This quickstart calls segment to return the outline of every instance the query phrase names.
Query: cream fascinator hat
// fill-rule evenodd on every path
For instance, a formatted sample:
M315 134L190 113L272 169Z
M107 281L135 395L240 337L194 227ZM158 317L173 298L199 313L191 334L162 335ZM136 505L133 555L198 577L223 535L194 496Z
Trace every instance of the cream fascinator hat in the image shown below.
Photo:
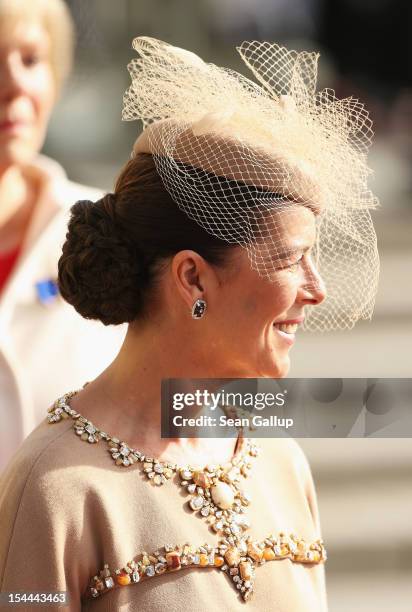
M253 81L232 70L206 63L194 54L151 38L139 37L132 43L139 56L128 65L133 82L124 95L123 119L141 119L144 129L134 145L134 154L151 153L166 189L180 208L208 232L232 244L238 244L246 249L253 269L273 283L280 283L296 264L292 257L293 227L301 206L309 208L315 216L317 233L312 258L326 286L328 298L316 308L307 309L304 328L313 330L350 329L358 319L371 317L377 288L379 263L375 233L369 210L377 206L377 200L368 188L367 152L372 138L371 122L362 104L353 98L338 100L331 89L316 92L318 53L291 51L272 43L244 42L237 50L257 81ZM320 284L319 276L314 274L309 283Z

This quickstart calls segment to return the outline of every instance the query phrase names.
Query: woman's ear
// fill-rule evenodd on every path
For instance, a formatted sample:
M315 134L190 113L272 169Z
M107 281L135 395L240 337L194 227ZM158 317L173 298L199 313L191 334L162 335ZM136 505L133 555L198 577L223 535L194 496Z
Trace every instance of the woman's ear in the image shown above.
M194 251L188 250L184 250L178 252L173 258L171 265L171 271L174 284L185 304L186 304L190 310L197 299L207 299L207 294L210 293L216 282L215 273L213 267L202 257Z

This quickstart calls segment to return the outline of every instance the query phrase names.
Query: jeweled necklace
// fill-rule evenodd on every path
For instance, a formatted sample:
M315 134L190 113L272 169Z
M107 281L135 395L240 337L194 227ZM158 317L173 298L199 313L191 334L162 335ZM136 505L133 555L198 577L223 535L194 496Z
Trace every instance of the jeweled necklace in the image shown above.
M307 563L319 563L327 558L321 541L309 545L294 535L286 536L282 533L276 539L272 536L261 542L252 541L251 536L244 533L251 527L245 511L251 500L242 487L242 480L249 476L253 459L258 456L259 450L253 441L240 437L241 446L226 465L208 465L202 469L161 461L143 454L122 441L95 427L93 423L70 407L70 400L78 391L66 393L48 411L48 423L54 423L70 418L74 420L74 431L84 441L94 445L101 440L106 441L111 458L117 466L126 468L139 463L149 481L155 486L162 486L176 474L180 476L179 484L191 496L187 505L201 518L206 519L216 534L220 536L217 546L206 544L197 548L190 546L165 546L163 551L156 551L152 556L142 552L140 561L131 561L121 569L110 571L107 565L92 580L89 595L96 597L117 585L123 586L169 571L175 571L191 565L202 567L210 566L219 567L228 574L245 601L252 595L255 566L270 560L289 558L293 561Z

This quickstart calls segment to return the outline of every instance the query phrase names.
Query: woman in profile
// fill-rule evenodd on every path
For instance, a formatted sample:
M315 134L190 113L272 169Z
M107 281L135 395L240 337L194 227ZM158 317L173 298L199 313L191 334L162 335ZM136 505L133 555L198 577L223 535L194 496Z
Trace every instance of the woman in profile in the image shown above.
M239 52L261 82L261 86L231 71L202 62L199 57L150 38L135 39L139 59L130 66L133 82L125 97L125 118L143 118L145 129L135 143L133 156L119 176L114 192L97 201L75 203L58 269L61 294L83 316L112 326L128 322L128 331L120 353L110 366L80 391L67 393L50 408L47 422L37 428L22 447L1 481L0 587L2 591L69 591L69 610L179 610L187 606L197 611L249 609L259 611L318 611L327 610L323 563L326 557L321 537L314 483L305 456L293 440L281 439L252 441L239 432L237 439L160 439L160 383L164 378L205 378L286 377L289 367L289 353L300 325L315 328L351 327L357 318L370 315L376 281L376 244L368 210L376 202L366 187L366 157L359 147L365 128L354 109L330 96L314 98L317 55L295 53L268 43L244 43ZM314 254L334 282L329 298L314 262ZM356 287L350 291L348 270L356 274Z
M57 264L67 226L69 206L78 199L96 199L102 195L99 191L70 181L59 163L40 154L52 110L60 94L70 70L73 52L74 32L70 15L64 0L0 0L0 416L2 423L0 430L0 472L26 436L41 421L45 403L49 403L56 394L63 392L68 379L78 386L87 370L92 377L110 362L121 342L119 330L103 334L99 326L82 320L59 296L57 285Z

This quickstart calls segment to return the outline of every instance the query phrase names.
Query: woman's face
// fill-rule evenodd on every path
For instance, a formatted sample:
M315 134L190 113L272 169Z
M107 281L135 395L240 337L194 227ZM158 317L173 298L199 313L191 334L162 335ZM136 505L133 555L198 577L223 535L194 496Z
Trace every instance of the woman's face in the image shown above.
M7 27L7 18L0 23L0 171L10 166L23 164L29 161L40 149L43 143L48 122L55 98L55 85L50 60L50 42L48 34L40 24L33 22L21 21L12 27Z
M209 340L210 358L214 360L217 372L222 368L222 375L228 376L228 365L233 376L254 377L285 377L290 367L289 352L295 341L296 328L303 322L305 306L315 306L325 299L325 288L311 260L310 250L314 244L316 233L314 213L302 206L293 205L289 210L281 213L281 220L273 240L282 246L282 251L275 255L270 280L261 277L251 267L247 252L243 248L236 249L231 273L224 277L217 293L210 297L204 295L209 307L203 320L194 323L199 325L203 323Z

